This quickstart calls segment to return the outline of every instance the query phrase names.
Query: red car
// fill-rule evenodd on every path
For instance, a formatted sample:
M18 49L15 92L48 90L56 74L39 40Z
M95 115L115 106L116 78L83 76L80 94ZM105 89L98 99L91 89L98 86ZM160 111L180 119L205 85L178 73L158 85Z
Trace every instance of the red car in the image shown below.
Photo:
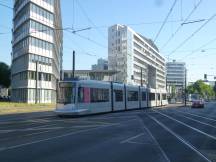
M204 108L204 100L200 99L196 100L193 100L192 103L192 108Z

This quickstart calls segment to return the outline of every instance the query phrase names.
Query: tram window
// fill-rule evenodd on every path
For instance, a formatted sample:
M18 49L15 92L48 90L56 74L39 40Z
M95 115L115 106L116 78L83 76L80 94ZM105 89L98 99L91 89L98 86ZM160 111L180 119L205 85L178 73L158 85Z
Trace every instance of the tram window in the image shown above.
M91 88L90 91L90 101L93 102L109 102L109 89L103 89L95 88Z
M83 87L79 87L78 90L78 102L84 102L84 88Z
M150 101L151 100L155 100L155 93L150 93L149 96Z
M123 101L123 91L121 90L114 90L115 96L115 101L117 101L118 102Z
M166 100L166 94L162 94L162 100Z
M78 102L83 103L89 103L90 101L90 88L86 87L79 87L78 90Z
M138 101L138 92L136 91L128 91L128 98L127 96L128 100L129 101Z
M146 92L142 92L142 101L146 101Z

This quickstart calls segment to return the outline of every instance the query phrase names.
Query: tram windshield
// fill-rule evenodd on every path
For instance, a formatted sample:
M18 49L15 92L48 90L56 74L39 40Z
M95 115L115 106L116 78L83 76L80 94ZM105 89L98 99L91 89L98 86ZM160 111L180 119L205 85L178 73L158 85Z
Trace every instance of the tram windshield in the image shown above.
M59 84L57 96L58 96L57 102L59 103L68 104L75 103L75 83L67 82L68 83L62 82L59 83Z

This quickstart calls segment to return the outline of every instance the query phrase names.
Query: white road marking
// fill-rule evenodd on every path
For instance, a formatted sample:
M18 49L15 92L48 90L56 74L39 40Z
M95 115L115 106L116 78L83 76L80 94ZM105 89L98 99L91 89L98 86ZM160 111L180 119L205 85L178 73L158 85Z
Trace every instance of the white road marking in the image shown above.
M175 119L172 117L158 111L154 110L153 111L157 112L157 113L162 115L168 118L181 124L191 129L204 135L215 140L216 140L216 137L207 133L206 133L202 131L187 124L176 119Z
M143 135L144 135L144 133L140 133L127 139L120 142L121 143L126 143L134 139Z
M174 136L180 141L191 149L204 159L209 162L211 162L211 160L210 160L204 155L199 151L191 144L187 141L186 141L180 136L167 127L162 123L155 118L149 115L148 115L151 119L155 121L156 123L162 127L167 131Z
M83 120L79 121L76 122L80 123L82 122L83 123L92 124L90 123L99 124L114 124L112 123L107 122L97 121ZM75 121L70 122L72 121L64 121L64 123L71 123Z
M128 141L127 143L135 144L146 145L159 146L157 144L153 144L149 142L139 142L135 141L137 142L133 141Z
M170 160L167 156L165 152L161 147L160 145L155 138L151 132L145 125L143 122L141 122L143 126L143 127L151 137L155 143L162 154L164 158L165 158L167 162L170 162Z
M190 120L197 122L201 124L206 125L208 126L216 129L216 127L210 124L202 122L192 118L188 117L184 115L176 114L179 116L181 116Z
M114 124L110 125L107 125L94 128L87 129L74 132L75 131L71 132L65 134L52 137L43 139L30 142L17 145L6 147L4 148L0 148L0 152L13 149L22 147L38 143L47 141L56 139L69 136L72 135L78 134L81 133L88 132L90 131L99 129L112 126L116 125L120 125L118 124Z
M58 124L48 124L50 125L45 125L32 127L28 128L15 129L11 129L3 130L4 129L0 130L0 133L8 133L18 131L22 131L37 130L44 129L44 127L48 127L53 126Z
M64 127L50 127L46 128L32 128L18 129L4 130L0 130L0 132L5 133L13 132L24 131L40 130L44 130L57 129L66 128Z
M48 120L44 119L32 119L28 120L29 122L38 123L45 123L50 122Z
M216 119L213 119L208 117L195 114L190 113L183 111L185 112L177 110L175 110L181 113L189 114L190 115L199 117L205 119L212 121L215 121L216 123Z

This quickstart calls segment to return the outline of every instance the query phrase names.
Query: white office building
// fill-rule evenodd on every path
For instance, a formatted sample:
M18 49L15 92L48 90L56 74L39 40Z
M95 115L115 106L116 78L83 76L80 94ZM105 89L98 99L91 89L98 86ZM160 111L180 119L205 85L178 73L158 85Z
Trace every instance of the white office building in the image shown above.
M12 97L12 101L20 102L35 103L56 103L56 87L57 83L60 78L60 74L62 67L62 43L63 35L61 30L62 26L60 4L60 0L14 0L13 34L12 47Z
M181 97L184 90L185 84L185 78L186 66L184 62L176 62L176 60L171 61L173 62L168 62L166 63L167 75L167 88L168 92L170 92L171 94L172 88L172 87L176 87L174 88L176 92L175 93L180 97Z
M165 67L165 59L160 54L158 49L154 43L149 39L139 34L127 26L117 24L109 27L108 32L108 69L110 70L121 71L117 73L113 79L118 82L123 82L127 84L141 85L141 79L143 84L151 88L164 89L166 88Z

